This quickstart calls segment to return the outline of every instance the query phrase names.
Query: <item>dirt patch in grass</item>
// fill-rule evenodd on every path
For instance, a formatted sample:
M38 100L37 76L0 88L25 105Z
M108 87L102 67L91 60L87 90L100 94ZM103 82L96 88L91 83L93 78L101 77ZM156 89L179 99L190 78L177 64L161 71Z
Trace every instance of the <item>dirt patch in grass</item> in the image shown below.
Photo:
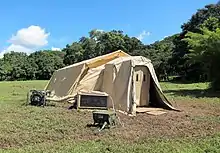
M201 137L210 136L220 132L220 103L214 103L202 102L198 101L188 102L190 101L178 101L177 106L182 112L171 111L167 111L167 113L162 115L157 116L149 115L145 113L140 113L135 117L130 117L120 113L116 114L120 117L121 122L124 124L124 127L119 126L110 130L105 130L101 133L97 135L90 131L89 134L81 134L81 139L85 140L90 139L97 139L102 137L106 137L116 139L122 139L126 141L138 141L142 139L149 138L184 138ZM92 123L91 113L86 112L85 113L82 119Z
M215 103L210 104L203 102L195 102L178 101L178 106L182 111L180 112L170 111L167 113L159 116L155 116L144 114L138 114L137 117L129 117L120 115L121 119L125 125L125 127L114 131L115 135L119 135L124 138L129 140L147 138L154 138L163 137L167 138L182 137L199 137L208 136L220 132L220 105Z

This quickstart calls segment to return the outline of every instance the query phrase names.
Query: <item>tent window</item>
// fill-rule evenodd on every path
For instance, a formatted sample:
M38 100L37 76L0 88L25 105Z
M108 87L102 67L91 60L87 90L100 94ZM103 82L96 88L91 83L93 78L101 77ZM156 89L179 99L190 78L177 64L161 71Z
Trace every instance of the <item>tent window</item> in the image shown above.
M144 73L143 78L144 83L146 80L146 75Z
M139 80L138 75L137 73L136 75L136 81L138 81Z

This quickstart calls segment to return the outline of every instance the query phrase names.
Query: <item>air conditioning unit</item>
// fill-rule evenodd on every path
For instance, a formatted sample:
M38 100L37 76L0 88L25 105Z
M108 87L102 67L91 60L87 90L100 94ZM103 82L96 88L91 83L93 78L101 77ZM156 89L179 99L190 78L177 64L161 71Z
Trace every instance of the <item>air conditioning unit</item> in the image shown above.
M45 106L46 104L46 96L49 96L50 95L50 91L40 90L30 90L28 93L27 97L27 101L29 105L38 106Z
M101 92L96 92L92 91L94 92L79 92L77 95L77 109L102 109L107 110L108 108L108 94Z

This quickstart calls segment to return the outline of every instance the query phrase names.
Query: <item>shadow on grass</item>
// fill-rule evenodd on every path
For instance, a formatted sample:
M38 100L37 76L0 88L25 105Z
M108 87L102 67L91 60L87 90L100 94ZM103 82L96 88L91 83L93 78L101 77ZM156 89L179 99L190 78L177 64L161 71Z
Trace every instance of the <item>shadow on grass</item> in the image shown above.
M91 128L92 127L101 128L102 126L98 124L87 124L86 127Z
M217 97L215 98L220 98L220 92L214 92L211 90L194 89L180 89L178 90L165 90L164 93L165 93L178 96L188 96L198 98L203 98L207 97L212 98Z
M163 82L167 82L177 84L187 84L200 83L204 82L204 83L208 81L204 81L208 79L203 80L199 79L195 79L193 80L184 78L180 76L178 76L176 77L171 78L168 80L160 81Z
M41 108L46 107L56 107L56 104L51 102L47 102L45 106L39 106L31 105L30 102L26 102L28 101L24 102L24 100L20 100L21 102L21 106L28 106L39 107L43 107Z
M180 80L170 80L168 81L159 81L162 82L168 83L181 84L187 84L200 83L207 83L204 81L205 82L199 81L194 81Z

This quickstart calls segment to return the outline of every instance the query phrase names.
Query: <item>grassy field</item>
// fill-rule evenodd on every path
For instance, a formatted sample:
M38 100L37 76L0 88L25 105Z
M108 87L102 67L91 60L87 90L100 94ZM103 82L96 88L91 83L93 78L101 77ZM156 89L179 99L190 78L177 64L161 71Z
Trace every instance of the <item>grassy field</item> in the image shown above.
M178 84L161 82L161 85L165 93L175 107L181 108L182 112L175 112L171 111L166 114L159 116L154 116L143 114L138 114L137 117L128 117L118 113L125 126L123 127L120 126L110 130L105 130L98 134L85 125L92 123L92 119L91 112L80 112L68 109L69 104L57 104L54 106L48 106L44 108L25 105L27 91L31 89L42 89L45 85L47 81L27 81L25 82L0 82L0 152L12 152L16 153L25 152L89 152L93 153L102 152L141 152L156 153L160 152L197 153L211 152L216 153L220 153L220 102L219 98L220 94L207 91L208 83L188 84Z

